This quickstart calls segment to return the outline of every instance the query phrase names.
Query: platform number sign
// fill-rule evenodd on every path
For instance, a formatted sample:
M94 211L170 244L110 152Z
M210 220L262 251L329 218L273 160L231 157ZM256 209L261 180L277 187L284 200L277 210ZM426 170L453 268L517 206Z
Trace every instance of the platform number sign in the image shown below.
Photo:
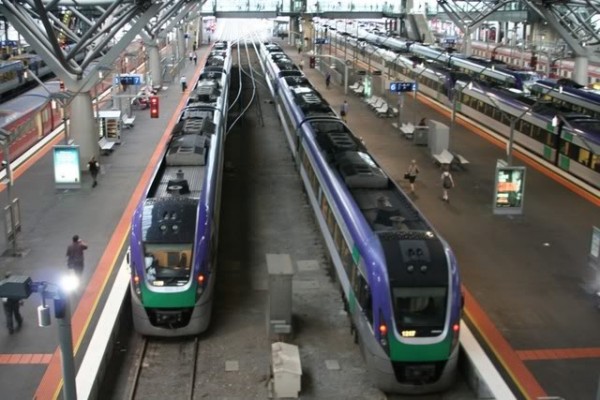
M117 85L121 84L126 86L129 85L139 85L143 84L143 76L139 74L121 74L114 77L114 83Z
M415 82L408 82L400 81L398 82L391 82L390 85L390 91L399 93L406 92L413 92L417 90L417 83Z

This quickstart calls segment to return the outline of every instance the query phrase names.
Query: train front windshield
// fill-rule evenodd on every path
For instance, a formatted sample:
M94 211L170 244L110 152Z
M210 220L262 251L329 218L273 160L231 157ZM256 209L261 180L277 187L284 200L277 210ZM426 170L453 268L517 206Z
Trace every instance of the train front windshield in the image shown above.
M180 286L184 285L189 281L191 274L191 260L192 244L187 245L167 246L155 245L145 245L145 257L146 279L148 283L154 286Z
M446 310L447 294L447 287L395 287L392 292L395 318L398 331L404 336L418 337L437 336L442 333L444 326Z
M149 285L157 287L176 286L185 286L191 278L191 272L193 249L193 240L195 236L196 206L196 201L193 199L183 198L147 199L144 205L142 220L142 232L144 255L145 278Z

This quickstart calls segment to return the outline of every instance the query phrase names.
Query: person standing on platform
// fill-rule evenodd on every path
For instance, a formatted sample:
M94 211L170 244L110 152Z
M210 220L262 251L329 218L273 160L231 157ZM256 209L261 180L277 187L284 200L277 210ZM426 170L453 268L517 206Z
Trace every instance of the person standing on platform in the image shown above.
M72 238L72 243L68 247L66 252L67 262L67 267L71 270L80 278L83 272L84 264L84 251L88 249L87 244L80 239L78 235L74 235Z
M341 105L340 114L344 122L347 122L347 116L349 109L347 101L348 100L344 100L344 103Z
M197 48L197 43L195 40L193 43L193 51L195 52Z
M185 76L186 75L182 75L180 79L181 86L182 90L182 92L185 92L187 88L187 80Z
M189 53L189 61L191 62L193 59L194 53L193 51Z
M450 189L451 189L455 186L454 183L453 178L450 172L449 171L449 166L444 168L445 169L441 176L441 179L443 190L442 200L449 203L449 198L448 194Z
M14 326L13 317L16 322L17 326L17 330L21 328L23 321L23 319L20 313L20 307L23 303L23 301L19 299L16 299L4 297L0 300L2 300L3 307L6 319L6 325L10 335L15 332ZM7 279L11 276L11 272L7 272L5 276Z
M300 70L303 70L304 65L304 61L305 60L301 59L300 58L299 65Z
M414 186L416 178L419 173L419 169L417 165L416 160L413 159L409 165L407 171L405 175L405 178L409 180L410 183L411 193L415 193L415 186Z
M331 80L331 75L329 71L326 74L325 81L327 90L328 89L329 89L330 84Z
M197 65L197 60L198 58L196 53L194 51L193 56L194 65Z
M97 185L97 178L100 168L98 161L95 158L93 155L88 163L88 169L93 180L92 188L96 187Z

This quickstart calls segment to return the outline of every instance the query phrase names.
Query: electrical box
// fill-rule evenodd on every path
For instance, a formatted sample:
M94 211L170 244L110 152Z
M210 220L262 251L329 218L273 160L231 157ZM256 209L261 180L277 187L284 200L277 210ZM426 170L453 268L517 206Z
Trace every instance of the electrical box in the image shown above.
M271 368L272 368L271 393L273 398L297 398L301 388L301 381L302 371L298 346L281 342L272 343Z
M268 282L269 297L268 302L268 332L270 337L276 337L279 335L292 333L292 291L293 265L289 254L266 254L269 279Z
M24 299L29 297L32 292L32 282L31 277L14 275L0 281L0 297L12 298L13 299Z

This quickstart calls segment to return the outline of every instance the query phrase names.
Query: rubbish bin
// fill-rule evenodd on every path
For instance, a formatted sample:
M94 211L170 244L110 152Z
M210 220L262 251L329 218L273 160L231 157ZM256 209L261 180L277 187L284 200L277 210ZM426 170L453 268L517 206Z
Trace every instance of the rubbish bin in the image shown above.
M310 56L309 61L309 66L312 70L313 69L315 68L316 60L315 56Z

